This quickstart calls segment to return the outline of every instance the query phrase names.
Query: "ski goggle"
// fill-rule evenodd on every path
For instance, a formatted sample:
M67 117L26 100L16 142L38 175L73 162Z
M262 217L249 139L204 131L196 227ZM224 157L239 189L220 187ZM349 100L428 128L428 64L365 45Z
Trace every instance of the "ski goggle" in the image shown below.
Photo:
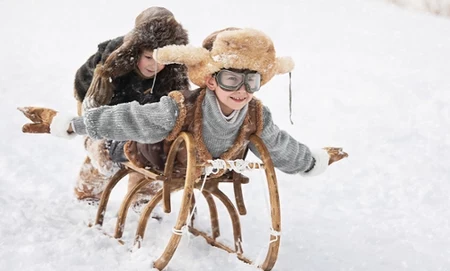
M259 90L261 85L261 75L255 72L251 73L246 73L234 72L229 70L221 70L215 74L216 81L221 88L226 91L235 91L240 89L242 85L245 85L245 88L248 93L253 93Z

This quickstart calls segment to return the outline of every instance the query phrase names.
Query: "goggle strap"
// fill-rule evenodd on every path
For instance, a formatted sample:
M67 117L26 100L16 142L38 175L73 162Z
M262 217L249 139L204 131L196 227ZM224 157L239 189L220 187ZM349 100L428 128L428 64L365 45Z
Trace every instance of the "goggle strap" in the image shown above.
M292 96L291 79L291 72L289 72L289 116L291 124L292 125L294 124L292 120Z

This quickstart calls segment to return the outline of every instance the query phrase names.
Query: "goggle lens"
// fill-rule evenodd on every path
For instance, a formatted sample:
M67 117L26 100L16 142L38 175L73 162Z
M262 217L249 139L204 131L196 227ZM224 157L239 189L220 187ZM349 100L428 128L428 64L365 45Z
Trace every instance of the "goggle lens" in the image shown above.
M242 85L245 85L246 92L253 93L260 89L261 77L260 73L240 73L227 70L221 70L216 74L216 78L217 82L221 88L227 91L235 91L241 88Z

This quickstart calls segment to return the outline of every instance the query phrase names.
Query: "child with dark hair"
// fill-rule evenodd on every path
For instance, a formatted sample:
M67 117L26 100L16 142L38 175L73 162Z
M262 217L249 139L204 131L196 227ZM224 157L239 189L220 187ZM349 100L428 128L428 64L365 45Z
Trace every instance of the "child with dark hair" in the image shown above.
M78 114L81 115L83 111L105 105L113 105L135 101L141 104L158 102L162 96L166 96L173 89L189 89L186 66L178 64L159 64L153 58L153 50L157 48L172 44L177 45L185 45L189 42L187 32L175 19L173 14L167 9L160 7L152 7L143 11L136 17L134 29L126 35L98 44L98 51L87 60L76 72L75 83L75 97L78 103ZM113 175L118 169L117 161L120 161L124 142L103 139L97 140L86 136L85 147L88 155L80 170L75 188L75 195L79 200L98 201L105 186ZM129 178L129 186L133 186L143 176L134 172ZM157 187L145 187L140 194L153 194Z

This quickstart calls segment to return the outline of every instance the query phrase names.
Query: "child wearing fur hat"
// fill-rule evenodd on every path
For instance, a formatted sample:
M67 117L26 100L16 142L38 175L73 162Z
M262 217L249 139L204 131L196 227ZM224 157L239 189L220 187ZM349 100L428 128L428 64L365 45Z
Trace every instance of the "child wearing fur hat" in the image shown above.
M187 32L175 19L173 14L167 9L160 7L152 7L143 11L136 17L134 29L125 36L106 41L98 45L98 51L87 60L78 70L75 77L75 97L78 103L78 112L79 116L84 111L104 105L113 105L135 101L141 104L156 102L163 96L167 95L172 89L189 89L186 66L178 64L171 64L167 65L156 63L152 55L154 49L172 44L177 45L185 45L189 42ZM123 142L102 139L98 140L86 136L85 147L88 155L81 168L74 191L77 198L81 200L97 201L100 197L104 187L118 167L114 161L118 161L122 153ZM134 172L129 178L129 187L143 177L139 174ZM140 191L141 196L145 194L152 194L157 187L147 187Z
M72 137L77 134L90 136L97 139L106 138L118 140L133 140L141 143L154 144L161 142L170 144L182 130L192 133L196 142L198 163L214 158L233 160L246 148L251 134L256 134L262 139L269 151L275 167L286 173L310 176L321 174L330 164L348 156L339 148L326 148L313 151L305 145L297 141L286 132L279 129L273 120L269 109L252 96L257 91L276 74L290 72L294 66L291 58L276 57L274 47L270 38L258 30L248 29L228 28L214 33L206 38L202 48L180 45L170 45L155 51L154 55L159 63L181 63L187 65L189 78L200 87L188 95L175 91L170 93L168 97L162 97L160 102L142 105L134 102L112 106L105 106L87 111L82 117L67 116L50 109L29 107L21 109L33 122L22 126L25 133L45 132L64 137ZM151 158L155 148L140 148L149 150L149 155L143 155ZM247 146L253 151L255 146Z

